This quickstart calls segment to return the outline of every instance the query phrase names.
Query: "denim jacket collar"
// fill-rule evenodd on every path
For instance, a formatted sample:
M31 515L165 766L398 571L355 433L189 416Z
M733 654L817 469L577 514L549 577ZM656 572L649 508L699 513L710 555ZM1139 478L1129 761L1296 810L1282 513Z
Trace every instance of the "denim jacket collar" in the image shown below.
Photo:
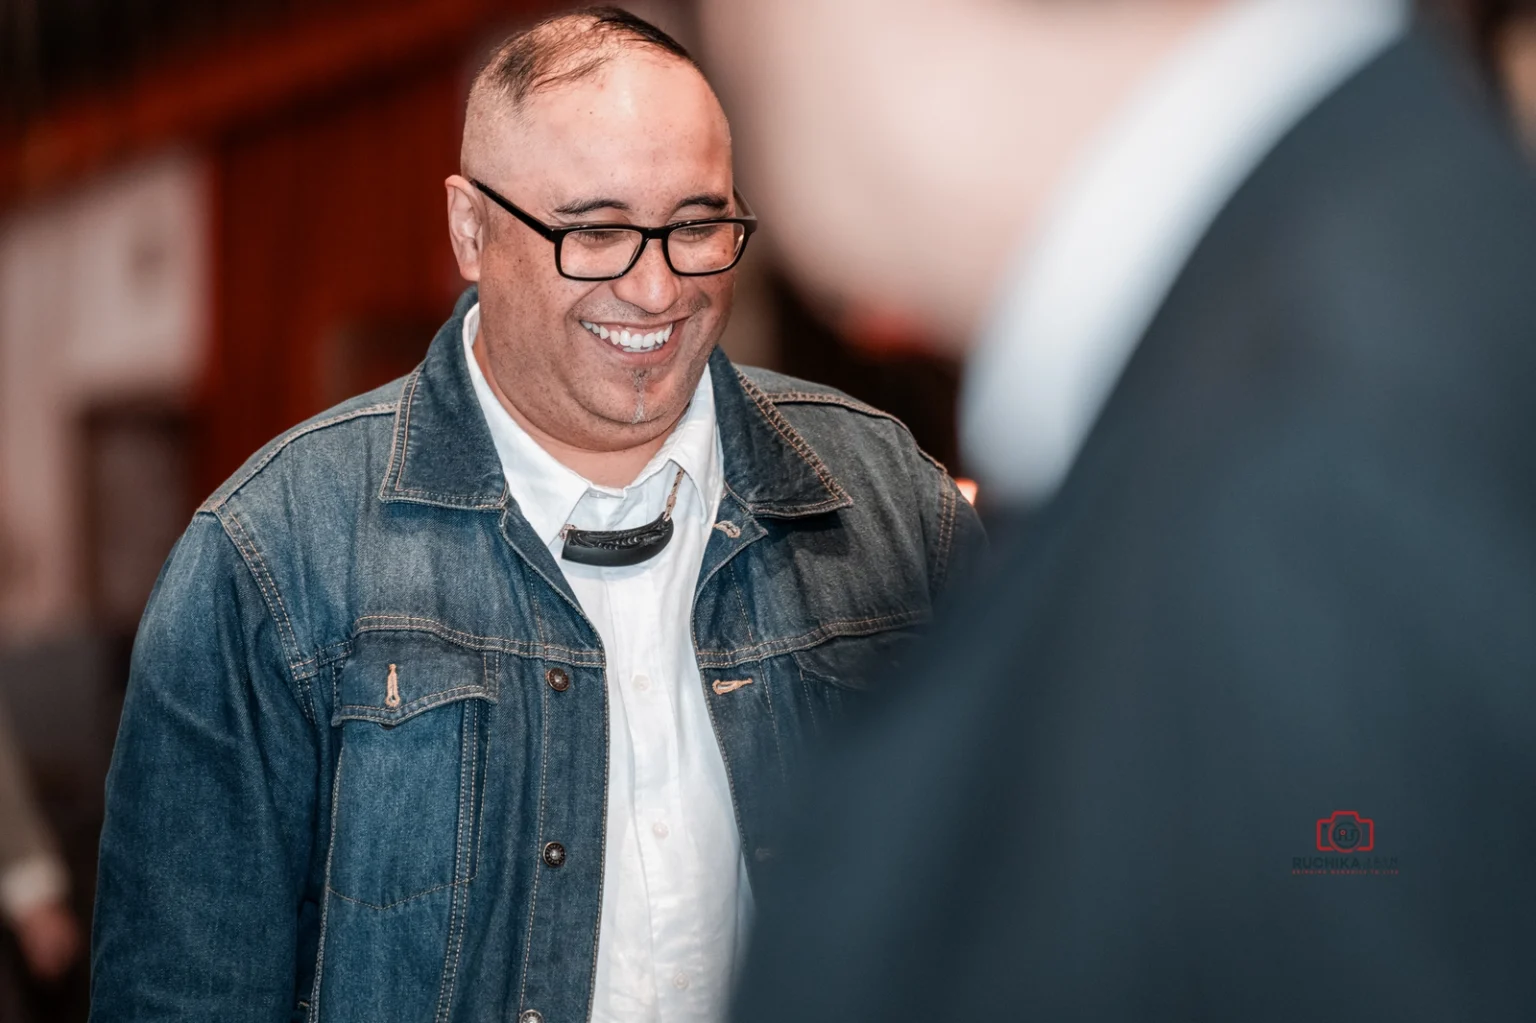
M501 509L509 502L505 478L488 427L479 408L460 347L464 316L477 300L477 289L472 286L459 297L452 317L437 333L422 364L405 380L395 417L393 446L379 497L386 502L410 502L473 510ZM851 505L853 501L803 437L790 426L764 392L732 365L722 351L717 348L710 361L723 454L726 490L752 514L774 518L791 518L820 514Z

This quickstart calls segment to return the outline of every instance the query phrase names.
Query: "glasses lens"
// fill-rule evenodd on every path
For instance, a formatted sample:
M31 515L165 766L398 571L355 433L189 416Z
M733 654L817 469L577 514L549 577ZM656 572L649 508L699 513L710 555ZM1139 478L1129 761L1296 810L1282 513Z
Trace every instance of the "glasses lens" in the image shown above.
M732 265L738 257L745 239L745 230L742 225L730 223L703 223L675 229L668 237L669 255L672 264L680 273L697 274L718 272Z
M611 277L622 273L626 270L643 240L643 235L636 231L614 228L595 228L575 231L565 236L560 252L561 272L574 277L597 279Z

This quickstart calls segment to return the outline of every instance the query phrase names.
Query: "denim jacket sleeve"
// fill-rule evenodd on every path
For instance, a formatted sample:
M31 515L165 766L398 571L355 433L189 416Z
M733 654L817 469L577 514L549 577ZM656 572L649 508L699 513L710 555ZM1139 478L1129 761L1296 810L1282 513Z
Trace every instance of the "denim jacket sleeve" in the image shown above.
M314 836L318 752L312 705L287 668L274 622L254 576L217 518L199 512L172 553L148 605L134 650L129 686L108 782L92 952L92 1021L122 1023L139 1020L236 1023L288 1021L294 1010L300 921Z
M988 541L982 525L972 505L964 498L955 482L938 462L921 455L930 482L917 491L934 494L924 514L929 564L930 593L936 604L943 603L946 594L961 586L978 571L988 548Z

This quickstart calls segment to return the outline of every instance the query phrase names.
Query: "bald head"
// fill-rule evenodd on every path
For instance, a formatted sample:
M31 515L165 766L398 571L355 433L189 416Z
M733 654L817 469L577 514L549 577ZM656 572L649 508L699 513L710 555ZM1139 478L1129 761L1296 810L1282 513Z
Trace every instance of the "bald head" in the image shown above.
M501 133L520 122L529 99L538 93L595 77L616 59L635 55L684 64L703 77L697 62L681 44L659 28L617 7L593 7L548 18L508 38L500 45L474 79L469 93L461 151L461 170L470 177L484 165L485 154L501 140Z

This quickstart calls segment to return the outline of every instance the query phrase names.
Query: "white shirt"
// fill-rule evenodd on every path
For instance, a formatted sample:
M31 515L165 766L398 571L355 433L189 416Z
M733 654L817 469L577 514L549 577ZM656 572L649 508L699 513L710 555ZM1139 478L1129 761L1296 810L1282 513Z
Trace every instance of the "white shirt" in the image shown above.
M1021 251L966 372L960 429L968 464L990 495L1032 505L1050 498L1065 477L1128 360L1187 260L1224 205L1279 140L1324 98L1404 33L1410 16L1404 0L1235 0L1215 13L1150 79L1098 140L1047 213L1042 233Z
M693 596L724 483L711 377L707 368L681 421L629 487L613 488L589 482L541 448L499 403L472 353L480 319L478 304L465 317L463 340L470 376L514 498L535 533L553 554L605 648L609 716L608 777L602 899L592 1020L596 1023L711 1023L723 1019L751 913L751 896L725 767L707 709L691 634ZM649 523L661 513L679 468L684 471L672 517L675 535L661 553L637 566L604 568L561 561L563 525L600 530L626 529Z

